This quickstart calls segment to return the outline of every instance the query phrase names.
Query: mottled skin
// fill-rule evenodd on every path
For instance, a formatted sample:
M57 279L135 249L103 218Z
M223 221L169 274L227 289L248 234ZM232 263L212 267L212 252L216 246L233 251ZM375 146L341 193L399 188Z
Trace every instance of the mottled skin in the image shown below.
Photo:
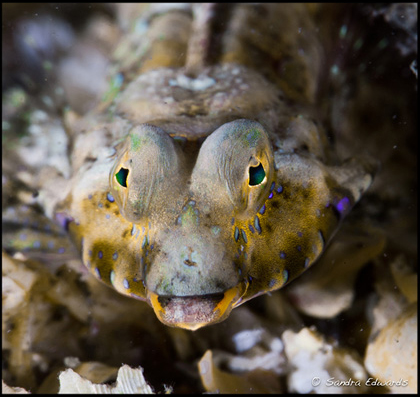
M83 262L94 275L123 294L147 301L163 323L192 330L224 320L233 308L254 297L280 288L298 276L316 261L336 231L344 217L371 183L369 167L359 161L338 162L316 118L316 87L322 63L322 52L306 9L301 5L232 5L227 15L222 5L194 7L194 17L184 10L146 13L142 21L147 30L142 43L148 51L138 56L136 67L127 66L126 76L132 76L111 105L104 106L70 125L74 139L72 158L73 174L66 191L66 198L54 206L55 213L68 216L70 235L81 250ZM187 55L185 61L169 51L174 39ZM160 30L161 41L155 31L167 25L170 35ZM223 28L217 24L218 17L224 20ZM189 35L173 33L188 31Z

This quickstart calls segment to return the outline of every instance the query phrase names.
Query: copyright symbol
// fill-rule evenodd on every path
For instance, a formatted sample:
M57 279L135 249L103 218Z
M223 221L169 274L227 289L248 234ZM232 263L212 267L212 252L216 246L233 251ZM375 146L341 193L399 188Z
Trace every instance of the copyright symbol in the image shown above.
M318 377L314 377L311 382L312 384L312 386L316 387L320 385L321 381L322 380Z

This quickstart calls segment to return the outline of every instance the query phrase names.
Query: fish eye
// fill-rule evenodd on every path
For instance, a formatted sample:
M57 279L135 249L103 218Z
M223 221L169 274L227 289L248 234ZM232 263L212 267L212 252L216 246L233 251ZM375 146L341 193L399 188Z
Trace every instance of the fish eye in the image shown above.
M115 175L115 177L118 183L123 187L127 187L127 179L129 171L128 169L122 167L121 166L119 170Z
M255 186L260 184L264 181L266 174L266 173L260 161L260 163L256 166L255 167L251 166L249 168L249 186Z

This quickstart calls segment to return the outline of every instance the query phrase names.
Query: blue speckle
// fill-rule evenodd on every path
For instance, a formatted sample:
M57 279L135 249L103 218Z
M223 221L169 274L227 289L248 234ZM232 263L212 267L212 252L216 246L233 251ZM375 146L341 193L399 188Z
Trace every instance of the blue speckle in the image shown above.
M268 288L271 288L275 286L277 281L276 279L271 279L268 286L270 287Z
M288 270L284 269L283 272L283 282L286 283L287 283L287 282L289 278L289 274Z
M259 211L259 212L262 216L265 212L266 208L265 204L264 204Z
M49 249L50 249L54 248L55 244L55 242L51 240L52 241L48 241L47 245Z
M69 225L74 219L66 214L67 213L60 212L58 213L56 213L55 218L56 220L64 230L68 231L69 229Z
M98 278L101 279L101 276L100 271L98 267L95 267L95 273Z
M302 249L300 245L299 245L296 247L299 252L301 252Z
M284 251L280 251L280 255L279 253L281 259L285 259L286 257L286 253Z
M279 192L279 194L283 192L283 188L280 184L279 186L276 190L278 194Z
M255 228L258 232L260 235L262 231L260 223L258 216L255 216L254 220L254 224Z
M22 235L21 233L19 237L21 241L22 239L23 241L27 239L27 234L26 233L22 233Z
M89 200L92 199L93 195L92 197L92 194L89 194L88 197Z
M235 228L234 235L235 241L238 241L239 237L239 230L236 226Z
M275 182L272 182L270 189L270 193L271 192L273 191L275 186Z
M65 248L64 247L60 247L58 250L59 255L60 254L63 254L65 252Z
M305 259L304 267L307 268L308 267L310 263L310 259L308 258Z
M322 231L320 230L317 232L319 233L319 237L324 247L325 243L325 239Z
M88 253L89 256L91 257L93 254L92 250L89 250Z
M131 232L132 237L135 233L136 231L136 227L134 224L131 231Z
M268 197L268 199L271 199L273 196L273 192L271 192Z
M113 80L113 85L116 87L121 87L122 84L124 80L124 75L121 73L117 73L119 74L116 74Z
M103 204L102 203L98 203L98 207L101 208L103 208Z
M147 241L147 236L145 235L143 239L142 245L141 248L144 249L145 245L146 247Z
M110 214L106 214L105 218L106 216L106 219L110 219Z
M297 232L298 237L302 237L303 235L303 233L299 231L300 232Z
M247 225L249 226L249 229L253 234L255 231L252 225L251 224Z
M114 202L115 200L111 193L107 193L107 200L110 202Z
M113 260L117 260L118 256L118 253L116 252L114 252L112 256Z
M103 253L104 252L100 251L98 253L98 258L101 259L103 258Z
M41 242L38 240L33 242L33 247L36 248L40 248L41 246Z
M110 281L113 286L115 282L115 271L113 270L111 270L110 275Z
M235 222L235 218L232 217L231 222L232 227L233 226Z
M247 241L247 237L245 231L241 229L242 236L245 243L249 242Z
M124 277L123 284L123 285L125 289L129 289L129 283L127 279L125 278Z
M350 208L350 201L348 197L345 197L339 201L336 206L336 209L342 214L344 214L348 212Z

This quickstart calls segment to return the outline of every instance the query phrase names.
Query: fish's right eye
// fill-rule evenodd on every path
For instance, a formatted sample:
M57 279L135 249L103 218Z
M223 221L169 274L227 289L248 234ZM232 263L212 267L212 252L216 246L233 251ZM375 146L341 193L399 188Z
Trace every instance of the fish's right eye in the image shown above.
M259 166L253 167L254 166L249 167L249 186L255 186L260 184L264 181L266 174L263 166L261 162L257 165Z

